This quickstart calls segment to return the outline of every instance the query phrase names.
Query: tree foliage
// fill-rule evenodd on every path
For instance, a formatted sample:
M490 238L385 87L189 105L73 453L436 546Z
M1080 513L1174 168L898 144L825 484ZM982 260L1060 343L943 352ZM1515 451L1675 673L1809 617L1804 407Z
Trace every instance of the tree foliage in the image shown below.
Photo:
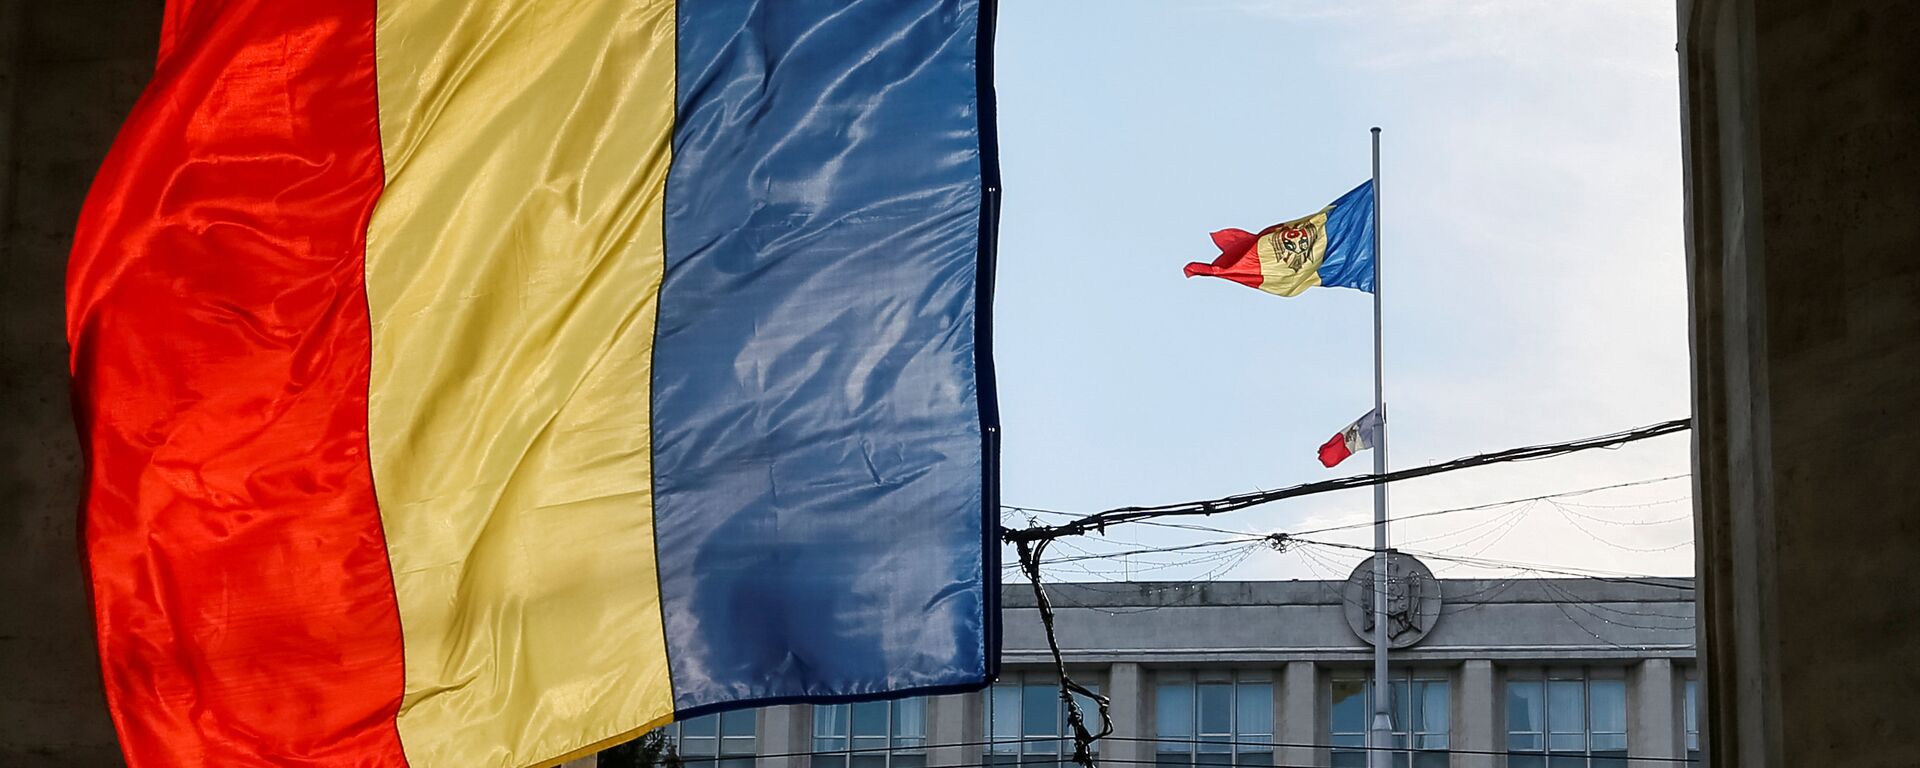
M685 768L664 729L655 729L634 740L600 752L596 761L597 768Z

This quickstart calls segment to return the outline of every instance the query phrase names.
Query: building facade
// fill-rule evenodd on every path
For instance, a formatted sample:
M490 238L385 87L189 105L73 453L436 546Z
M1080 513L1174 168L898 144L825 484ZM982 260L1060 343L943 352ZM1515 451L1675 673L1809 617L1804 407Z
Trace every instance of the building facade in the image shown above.
M1406 768L1617 768L1688 765L1699 749L1693 596L1691 579L1437 579L1417 563L1389 581L1391 651L1390 695L1398 744L1394 764ZM1064 656L1075 678L1108 698L1115 732L1096 746L1104 765L1329 767L1366 766L1365 735L1372 708L1369 578L1347 581L1059 584L1048 586ZM1073 753L1051 661L1030 586L1009 582L1003 595L1003 675L989 690L976 693L838 706L783 706L696 719L672 728L679 752L692 768L715 759L727 768L863 768L959 768L963 766L1056 766Z

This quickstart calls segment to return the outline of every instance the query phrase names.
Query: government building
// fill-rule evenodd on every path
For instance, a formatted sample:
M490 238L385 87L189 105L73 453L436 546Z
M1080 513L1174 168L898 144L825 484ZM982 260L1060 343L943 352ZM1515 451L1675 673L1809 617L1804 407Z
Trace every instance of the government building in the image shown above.
M1563 578L1443 579L1409 556L1394 555L1389 578L1390 691L1396 740L1395 765L1405 768L1642 768L1698 765L1699 738L1693 580L1686 578ZM1096 745L1103 766L1365 767L1365 734L1372 710L1371 573L1362 566L1349 581L1141 582L1049 584L1063 655L1074 678L1110 699L1114 733ZM1051 658L1030 584L1010 578L1003 589L1003 671L989 691L838 706L783 706L703 717L668 727L687 768L944 768L1059 765L1072 755Z

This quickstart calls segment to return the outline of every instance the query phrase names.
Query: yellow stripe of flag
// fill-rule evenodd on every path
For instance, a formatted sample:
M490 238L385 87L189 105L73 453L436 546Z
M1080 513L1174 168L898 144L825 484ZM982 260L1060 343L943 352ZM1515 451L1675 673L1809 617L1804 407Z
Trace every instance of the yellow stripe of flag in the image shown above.
M405 641L406 688L398 724L409 760L415 765L523 765L579 750L645 723L665 721L672 707L653 542L649 418L651 348L664 258L662 214L673 121L675 10L668 0L381 0L376 39L386 187L369 227L367 269L373 352L369 421L372 467L390 554Z

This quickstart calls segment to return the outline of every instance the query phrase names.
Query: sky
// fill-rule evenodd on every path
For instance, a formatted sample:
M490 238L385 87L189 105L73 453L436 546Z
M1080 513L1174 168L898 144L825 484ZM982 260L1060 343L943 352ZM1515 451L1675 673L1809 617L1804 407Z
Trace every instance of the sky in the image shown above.
M1230 226L1254 230L1316 211L1370 175L1369 127L1383 128L1380 243L1391 466L1403 469L1483 452L1609 433L1690 414L1675 18L1671 0L1010 0L1000 3L996 63L1004 199L994 324L1003 434L1002 503L1075 513L1210 498L1365 472L1373 459L1364 453L1329 471L1316 461L1317 446L1372 407L1371 296L1328 288L1285 299L1212 278L1182 279L1183 264L1215 257L1207 233ZM1556 500L1436 516L1393 526L1395 544L1416 551L1600 573L1691 574L1693 559L1687 477ZM1396 516L1687 474L1690 442L1683 434L1573 456L1462 471L1393 485L1390 510ZM1059 564L1048 575L1067 581L1344 578L1361 554L1327 547L1271 550L1237 546ZM1371 520L1371 490L1359 489L1285 501L1196 522L1246 532L1292 531ZM1223 534L1135 526L1055 545L1049 557L1219 540ZM1511 576L1520 570L1427 559L1439 576ZM1373 533L1362 527L1317 538L1366 545ZM1007 513L1004 525L1026 525L1031 513Z

